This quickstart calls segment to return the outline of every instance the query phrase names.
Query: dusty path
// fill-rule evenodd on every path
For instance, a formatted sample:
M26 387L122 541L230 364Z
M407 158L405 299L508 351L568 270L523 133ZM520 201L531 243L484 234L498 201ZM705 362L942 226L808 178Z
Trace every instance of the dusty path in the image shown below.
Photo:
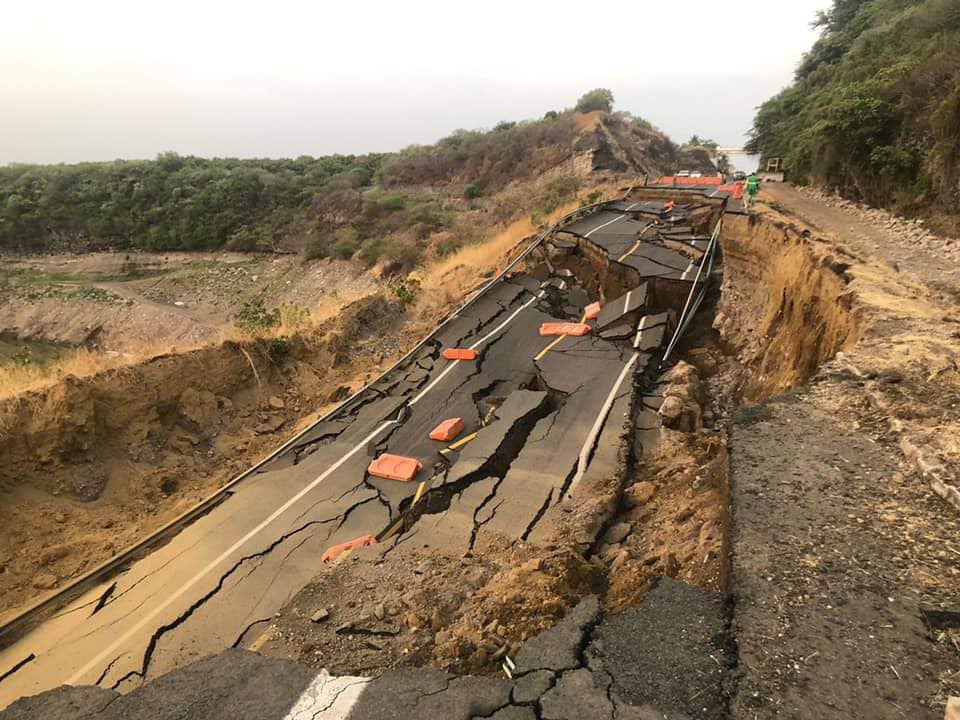
M878 257L899 271L905 273L931 288L948 292L955 300L960 299L960 264L952 260L953 252L946 254L914 240L900 232L866 222L850 210L830 206L805 195L789 184L769 183L764 188L764 193L777 204L815 228L842 237L852 250L860 254ZM958 246L958 242L947 239L942 241L947 247Z

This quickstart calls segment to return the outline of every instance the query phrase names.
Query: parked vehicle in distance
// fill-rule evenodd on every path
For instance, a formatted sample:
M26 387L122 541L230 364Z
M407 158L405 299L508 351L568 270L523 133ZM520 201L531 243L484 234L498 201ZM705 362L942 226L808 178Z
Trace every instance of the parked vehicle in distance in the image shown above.
M688 174L692 178L702 178L703 174L699 171L695 171Z
M735 171L733 178L735 182L744 181L747 179L747 174L742 171Z
M690 177L691 174L689 170L682 170L684 171L679 171L676 173L676 177Z

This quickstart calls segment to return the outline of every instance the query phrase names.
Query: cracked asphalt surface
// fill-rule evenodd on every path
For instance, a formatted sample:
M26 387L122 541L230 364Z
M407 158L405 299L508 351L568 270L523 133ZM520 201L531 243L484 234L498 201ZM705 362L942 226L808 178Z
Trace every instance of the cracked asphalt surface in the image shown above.
M511 677L457 677L433 668L396 668L374 678L332 677L286 660L267 658L242 650L229 650L172 672L125 695L98 688L62 688L40 696L19 701L0 714L2 720L23 720L40 716L98 720L197 717L230 720L237 718L395 720L417 717L468 720L481 718L563 720L678 720L695 717L717 717L723 706L722 676L732 658L726 647L724 602L718 594L664 579L640 604L616 616L603 618L597 597L591 595L575 607L557 626L528 641L519 654Z
M238 651L183 668L212 653L248 646L282 607L316 574L319 558L328 547L368 534L398 541L415 526L421 541L435 534L465 553L489 534L536 541L554 519L552 512L594 462L609 462L610 449L598 446L598 432L614 405L618 410L638 379L655 371L655 354L672 328L666 310L678 310L708 243L683 220L712 208L680 205L668 215L660 202L617 203L564 229L551 249L555 259L586 245L613 278L605 289L595 276L579 279L550 265L504 277L438 331L406 362L385 375L331 418L317 424L239 484L208 513L114 577L93 588L0 650L0 706L63 684L100 686L104 692L84 691L91 708L114 691L127 694L95 711L97 717L138 717L130 702L175 677L198 677L197 697L214 691L207 662L239 663L256 676L259 660ZM584 657L587 637L597 621L596 603L578 609L544 643L547 657L554 642L565 647L563 668L520 654L517 679L527 697L535 696L533 675L549 668L553 684L528 702L513 702L511 682L477 678L454 679L430 670L396 670L377 678L360 694L355 717L408 717L415 710L430 717L527 717L532 704L540 703L541 717L646 717L621 711L612 674L601 681ZM564 339L542 356L548 341L537 333L542 322L579 320L595 291L610 293L602 322L606 334ZM398 483L368 476L369 460L383 451L418 458L425 466L413 483ZM427 435L439 421L460 416L474 441L449 452ZM440 356L446 347L474 347L480 354L475 362L448 362ZM589 698L607 714L568 714L577 698ZM237 716L215 702L204 717ZM375 688L397 685L378 706Z

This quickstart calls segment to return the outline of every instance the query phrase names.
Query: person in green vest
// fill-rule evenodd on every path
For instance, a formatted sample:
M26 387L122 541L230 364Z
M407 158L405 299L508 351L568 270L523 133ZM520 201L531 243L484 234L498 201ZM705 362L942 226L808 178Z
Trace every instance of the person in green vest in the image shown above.
M749 201L748 206L753 204L760 189L760 179L754 171L748 178L746 184L746 189Z

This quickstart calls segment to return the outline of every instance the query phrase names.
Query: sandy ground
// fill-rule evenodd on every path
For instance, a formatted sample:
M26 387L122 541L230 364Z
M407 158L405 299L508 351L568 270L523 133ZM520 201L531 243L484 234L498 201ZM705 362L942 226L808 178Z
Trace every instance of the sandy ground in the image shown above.
M13 336L117 352L135 352L147 346L191 347L215 341L230 327L245 301L261 299L268 308L289 302L310 313L317 321L333 316L342 306L374 291L380 286L376 277L351 262L327 260L304 263L299 255L246 255L235 253L143 253L93 253L82 255L4 256L4 283L0 284L0 332Z

